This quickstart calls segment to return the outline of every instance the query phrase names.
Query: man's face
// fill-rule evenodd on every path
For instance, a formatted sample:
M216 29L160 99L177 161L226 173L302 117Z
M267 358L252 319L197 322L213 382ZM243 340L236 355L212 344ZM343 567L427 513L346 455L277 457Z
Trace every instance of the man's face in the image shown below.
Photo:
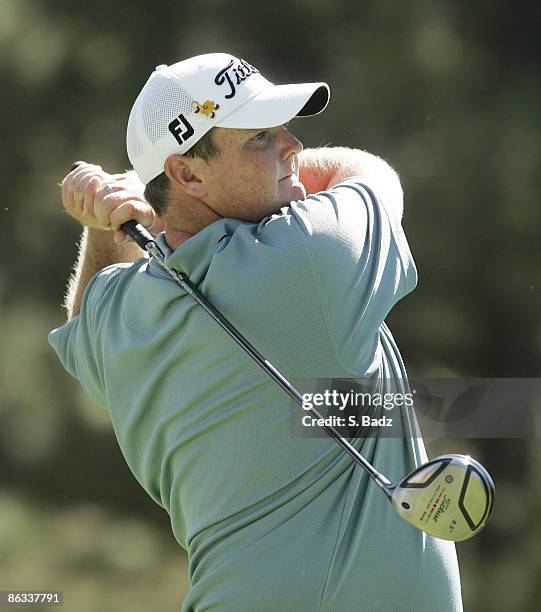
M298 156L303 147L301 142L284 126L265 129L235 129L215 128L212 138L220 150L220 154L201 165L197 173L206 186L207 194L201 199L220 216L240 219L256 222L264 217L277 211L292 200L303 200L306 196L305 188L298 180L299 163Z

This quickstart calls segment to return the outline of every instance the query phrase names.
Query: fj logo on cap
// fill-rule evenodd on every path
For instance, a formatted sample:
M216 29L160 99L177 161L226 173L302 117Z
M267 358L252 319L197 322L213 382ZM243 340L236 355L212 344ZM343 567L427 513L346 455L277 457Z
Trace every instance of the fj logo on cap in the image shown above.
M215 117L215 113L220 107L220 105L213 102L209 100L206 101L202 104L194 100L191 105L195 108L194 113L200 113L204 116L208 117L212 119Z
M225 95L226 100L234 97L236 93L236 85L240 85L247 78L252 74L260 72L257 69L244 60L242 60L233 68L234 60L232 59L227 66L218 72L215 78L215 83L220 86L227 82L230 89L229 93Z
M183 114L177 115L179 116L169 123L168 128L170 132L175 138L180 145L182 145L186 141L192 136L194 135L194 129Z

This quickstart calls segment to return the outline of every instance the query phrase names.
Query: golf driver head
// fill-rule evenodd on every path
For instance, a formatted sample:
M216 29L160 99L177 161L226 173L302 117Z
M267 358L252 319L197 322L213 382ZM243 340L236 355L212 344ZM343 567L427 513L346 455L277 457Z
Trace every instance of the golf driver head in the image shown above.
M399 515L413 526L441 539L456 541L461 541L472 537L481 531L486 523L493 509L495 488L492 478L481 464L469 456L456 454L447 454L438 457L418 468L392 486L390 500Z

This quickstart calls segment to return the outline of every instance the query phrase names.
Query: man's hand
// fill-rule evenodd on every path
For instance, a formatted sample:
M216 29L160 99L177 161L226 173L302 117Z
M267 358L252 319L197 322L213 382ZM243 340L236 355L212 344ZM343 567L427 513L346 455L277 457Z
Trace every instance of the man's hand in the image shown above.
M126 242L130 238L121 228L121 224L133 219L145 226L151 234L156 235L165 229L164 221L156 213L143 197L144 187L134 172L127 172L120 174L111 174L104 172L100 166L82 162L62 180L62 202L66 211L84 226L102 230L113 230L115 243Z

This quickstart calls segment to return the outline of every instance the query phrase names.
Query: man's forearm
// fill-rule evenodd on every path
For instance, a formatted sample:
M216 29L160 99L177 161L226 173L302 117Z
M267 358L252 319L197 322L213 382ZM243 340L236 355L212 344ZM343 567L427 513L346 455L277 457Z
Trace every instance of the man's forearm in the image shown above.
M140 223L155 235L164 230L164 222L144 198L143 194L144 186L135 174L131 171L113 175L103 171L102 167L80 161L62 181L62 202L66 212L84 226L74 271L69 280L64 305L69 320L79 314L84 292L90 279L98 272L107 266L118 263L130 263L143 256L144 252L134 243L128 240L122 229L123 224L129 220L134 220Z
M73 273L69 280L64 305L69 320L79 314L84 291L88 283L97 272L111 264L126 262L132 262L144 255L144 251L131 241L120 244L114 243L112 231L84 227L79 246L79 250Z
M386 198L393 202L396 207L400 217L402 216L403 193L397 173L390 166L387 162L373 154L361 150L342 147L326 147L328 148L306 149L299 154L300 167L299 178L307 190L307 194L315 193L329 189L349 177L358 176L366 180L368 184L378 191L378 196Z

